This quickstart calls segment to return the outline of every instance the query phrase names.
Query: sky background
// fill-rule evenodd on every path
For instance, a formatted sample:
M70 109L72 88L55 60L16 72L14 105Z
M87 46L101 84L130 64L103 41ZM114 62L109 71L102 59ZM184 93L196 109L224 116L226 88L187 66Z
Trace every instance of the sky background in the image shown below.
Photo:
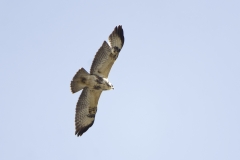
M0 0L0 156L0 160L13 160L17 159L28 160L96 160L134 160L240 160L240 23L240 0L184 0L112 1L108 0L98 1L79 1L48 0L34 1ZM109 80L114 86L115 90L103 92L98 105L98 110L94 125L81 137L76 137L74 124L75 108L80 92L73 95L70 91L70 81L78 70L82 67L89 71L94 56L101 45L117 25L122 25L124 30L125 42L122 50L109 75Z

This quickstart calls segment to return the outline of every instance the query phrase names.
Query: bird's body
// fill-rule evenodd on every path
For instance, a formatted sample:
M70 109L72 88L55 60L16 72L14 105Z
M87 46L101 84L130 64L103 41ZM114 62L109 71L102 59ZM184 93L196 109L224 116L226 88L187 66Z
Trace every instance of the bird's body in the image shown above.
M74 93L84 88L84 87L88 87L90 89L100 90L101 91L113 89L113 87L111 83L109 82L107 78L104 78L97 75L92 75L87 72L84 68L81 68L76 74L74 77L72 82L71 83L71 87L72 93Z
M93 125L95 117L97 110L98 101L102 91L114 89L112 85L108 80L108 76L112 66L117 58L121 50L124 43L124 38L122 26L117 26L114 30L109 36L109 40L110 46L105 40L102 45L96 54L94 59L90 71L90 75L83 67L78 71L71 82L71 90L73 94L83 89L78 101L76 109L75 122L75 130L76 128L75 135L80 136L85 132Z

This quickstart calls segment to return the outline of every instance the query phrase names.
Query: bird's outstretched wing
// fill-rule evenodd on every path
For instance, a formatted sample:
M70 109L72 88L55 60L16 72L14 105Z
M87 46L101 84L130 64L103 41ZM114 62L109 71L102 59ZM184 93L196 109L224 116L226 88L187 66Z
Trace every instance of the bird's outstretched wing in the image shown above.
M75 122L75 134L78 136L80 136L85 132L93 125L95 117L97 110L98 101L102 91L96 90L92 90L86 87L85 87L82 92L79 98L76 109Z
M106 41L104 41L102 45L96 54L91 67L90 74L93 74L98 75L107 79L112 66L117 58L123 46L124 42L124 35L123 30L121 25L120 25L116 27L115 27L114 31L110 34L109 39L110 47Z

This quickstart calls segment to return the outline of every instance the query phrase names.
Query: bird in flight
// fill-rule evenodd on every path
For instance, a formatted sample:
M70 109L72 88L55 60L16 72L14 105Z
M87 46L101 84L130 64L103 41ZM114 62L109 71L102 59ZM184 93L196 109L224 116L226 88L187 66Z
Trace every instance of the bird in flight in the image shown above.
M124 43L124 35L123 30L121 25L118 25L109 36L108 41L109 39L109 45L105 40L102 45L97 52L94 59L90 71L90 75L83 67L78 71L73 78L70 87L73 94L83 89L81 94L77 103L75 117L75 135L80 136L90 128L94 124L95 116L97 111L97 107L100 95L101 95L102 91L114 89L113 85L108 81L108 75L122 48Z

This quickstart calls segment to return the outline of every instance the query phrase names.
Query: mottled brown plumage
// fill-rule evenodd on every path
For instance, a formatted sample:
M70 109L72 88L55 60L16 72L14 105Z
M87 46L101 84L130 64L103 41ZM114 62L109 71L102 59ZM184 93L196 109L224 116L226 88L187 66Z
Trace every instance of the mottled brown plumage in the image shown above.
M75 135L80 136L85 132L92 126L94 122L97 109L98 101L102 91L107 90L113 89L113 87L108 80L108 76L110 71L122 48L124 43L124 35L123 30L121 24L120 26L115 27L114 31L110 34L109 39L109 45L105 40L102 45L98 51L95 56L90 70L90 75L86 70L82 68L78 71L71 82L71 89L72 93L76 92L83 89L78 101L76 109L75 122Z

